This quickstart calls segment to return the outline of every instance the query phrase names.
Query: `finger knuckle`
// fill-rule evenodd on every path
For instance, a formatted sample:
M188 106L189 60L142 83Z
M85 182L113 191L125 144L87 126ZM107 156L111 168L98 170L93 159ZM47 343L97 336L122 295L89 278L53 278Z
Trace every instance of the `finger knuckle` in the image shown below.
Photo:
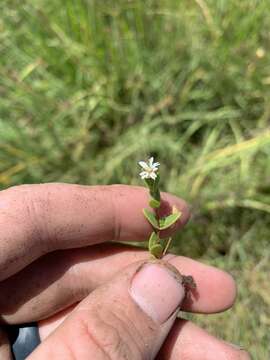
M27 216L29 225L32 230L32 238L35 238L35 241L42 243L48 238L49 234L47 226L46 227L47 221L47 214L50 213L49 209L50 205L49 200L49 196L48 192L44 186L42 193L41 191L35 191L37 188L32 188L28 187L24 193L23 198L24 199L23 204L25 215Z
M119 201L117 197L117 191L115 191L115 189L114 185L111 185L110 188L110 197L111 207L113 210L113 234L112 232L113 240L115 241L119 241L121 237L121 231L122 231L121 227L121 223L119 215L119 205L118 203Z

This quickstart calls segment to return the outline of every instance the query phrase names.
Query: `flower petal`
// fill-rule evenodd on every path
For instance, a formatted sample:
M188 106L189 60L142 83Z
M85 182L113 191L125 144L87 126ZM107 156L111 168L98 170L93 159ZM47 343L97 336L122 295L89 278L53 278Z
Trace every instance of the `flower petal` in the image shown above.
M142 179L144 179L148 177L148 173L144 171L139 174L140 175Z
M154 172L152 172L148 175L154 180L155 180L157 176Z
M153 168L156 167L160 166L160 163L158 162L154 163L152 166Z
M149 161L149 166L152 167L154 159L152 156L150 159L149 157L148 163Z
M143 161L139 161L139 165L144 169L148 169L149 167L147 163Z

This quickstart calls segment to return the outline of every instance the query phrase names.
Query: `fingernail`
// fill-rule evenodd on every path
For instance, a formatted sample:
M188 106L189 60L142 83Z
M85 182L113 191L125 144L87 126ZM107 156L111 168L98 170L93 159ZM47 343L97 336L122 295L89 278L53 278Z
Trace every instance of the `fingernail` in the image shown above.
M132 281L130 292L132 298L143 311L155 321L160 324L163 324L179 307L185 296L185 291L181 281L181 276L174 271L170 270L166 265L159 263L149 263L142 266L140 270L135 275Z

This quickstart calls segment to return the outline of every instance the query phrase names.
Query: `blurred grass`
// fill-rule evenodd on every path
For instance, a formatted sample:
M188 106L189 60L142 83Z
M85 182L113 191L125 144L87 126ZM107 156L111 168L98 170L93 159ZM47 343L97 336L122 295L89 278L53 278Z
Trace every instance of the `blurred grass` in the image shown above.
M205 317L196 316L195 320L215 334L249 349L255 359L269 359L270 293L269 289L270 231L270 54L270 1L248 0L237 1L229 0L147 0L113 1L61 0L1 0L0 8L0 185L2 189L15 184L60 181L89 184L125 183L140 184L135 163L149 154L155 155L162 164L162 187L187 199L193 206L193 220L175 240L173 251L214 264L231 272L236 278L239 285L239 298L233 309L224 314Z

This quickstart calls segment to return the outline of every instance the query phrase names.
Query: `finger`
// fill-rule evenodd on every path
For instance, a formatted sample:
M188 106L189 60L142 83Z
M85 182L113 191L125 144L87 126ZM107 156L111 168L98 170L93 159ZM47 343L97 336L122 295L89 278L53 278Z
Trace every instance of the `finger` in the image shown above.
M248 353L242 349L218 339L212 336L191 322L182 320L177 320L170 334L157 357L157 360L176 360L181 359L196 360L200 359L209 360L250 360Z
M62 323L70 314L75 308L78 304L79 303L76 303L71 306L65 309L50 317L40 321L38 323L39 334L41 341L44 341L55 329L59 327Z
M242 348L215 338L191 322L185 320L177 319L170 333L156 359L157 360L176 360L181 359L196 360L200 359L209 360L228 360L226 359L235 360L250 360L249 355ZM50 319L42 321L39 325L39 329L41 340L44 341L65 319L74 308L72 308Z
M0 312L4 321L8 323L21 323L39 320L46 318L81 300L96 288L108 281L117 273L122 271L126 266L139 260L143 260L149 257L148 252L126 246L113 244L102 244L85 248L60 251L49 254L31 264L20 272L0 283ZM222 311L231 306L236 296L236 289L234 281L230 275L213 267L205 265L196 261L183 257L169 255L165 258L183 274L193 276L197 286L196 290L189 293L182 306L183 310L204 313L210 313Z
M0 192L0 281L15 273L40 256L53 250L80 247L106 241L114 241L145 240L151 231L151 227L142 214L142 208L148 205L148 194L145 188L119 185L109 186L95 186L91 187L65 184L44 184L40 185L26 185L13 188ZM174 205L183 213L173 230L179 228L188 220L189 214L186 203L182 200L172 195L162 194L164 208Z
M113 359L154 359L175 320L179 306L185 294L181 276L174 268L161 261L142 262L131 265L107 283L97 289L78 305L66 319L36 350L30 359L47 359L49 355L51 359L58 358L73 359L94 358L98 360Z
M12 356L9 342L8 337L4 329L0 327L0 359L3 360L12 360Z
M189 292L182 305L183 310L200 313L215 313L223 311L231 307L235 300L237 291L236 284L231 275L217 268L203 264L189 258L176 256L169 256L171 264L177 267L181 273L193 276L197 288Z

